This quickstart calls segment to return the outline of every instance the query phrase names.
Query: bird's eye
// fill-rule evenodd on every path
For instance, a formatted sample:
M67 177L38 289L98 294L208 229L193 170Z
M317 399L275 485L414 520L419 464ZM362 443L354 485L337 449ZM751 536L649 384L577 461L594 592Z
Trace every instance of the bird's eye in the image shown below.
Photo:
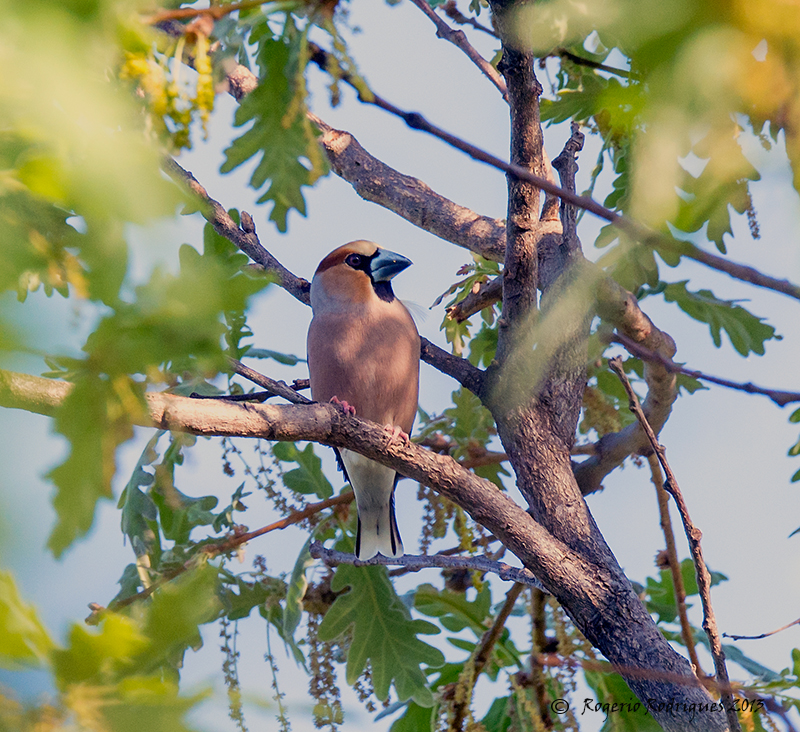
M362 256L358 254L350 254L345 260L346 263L353 268L357 269L361 267L363 260Z

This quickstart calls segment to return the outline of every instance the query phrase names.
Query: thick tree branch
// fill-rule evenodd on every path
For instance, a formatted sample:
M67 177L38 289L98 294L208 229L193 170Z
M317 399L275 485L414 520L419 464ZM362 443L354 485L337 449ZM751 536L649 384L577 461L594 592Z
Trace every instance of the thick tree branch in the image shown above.
M479 215L469 209L459 205L435 192L419 179L402 174L368 153L350 133L334 129L313 114L308 116L322 132L319 141L335 173L352 185L357 194L366 200L383 206L413 224L444 240L494 261L503 261L505 249L505 223L501 220Z
M664 488L673 498L678 508L684 527L695 567L698 587L704 614L703 627L707 634L719 684L724 687L730 684L725 661L725 656L711 601L711 577L702 554L701 541L702 534L692 522L685 502L675 476L666 458L666 449L659 443L655 432L649 424L641 405L623 369L621 357L610 359L609 365L619 377L629 398L629 406L644 431L660 463L666 477ZM741 730L730 691L722 691L721 696L726 712L731 732Z
M665 332L658 329L641 309L635 297L608 278L599 284L599 315L616 326L618 331L634 342L669 359L676 353L674 340ZM635 423L618 432L605 435L595 444L595 454L576 466L574 472L582 493L586 495L601 489L603 479L632 454L640 454L649 450L649 440L639 424ZM658 435L668 418L677 395L676 379L674 374L661 364L649 362L645 365L644 376L648 391L643 407L649 423Z
M537 307L538 265L537 231L540 211L539 187L514 175L507 175L508 195L508 211L506 225L506 249L504 267L503 310L498 332L497 360L501 366L506 363L513 350L525 347L526 343L520 342L521 332L532 327L531 315ZM508 85L510 110L510 159L512 164L533 173L544 174L542 135L539 119L539 99L541 88L533 70L533 57L531 53L519 52L505 46L499 68Z
M507 495L490 482L463 468L450 457L436 454L413 443L393 441L382 426L348 415L332 404L278 405L235 403L218 400L197 400L165 393L147 393L146 398L149 418L137 420L137 424L205 436L238 436L280 441L308 440L331 446L351 449L397 470L408 477L434 489L458 504L506 545L534 575L540 578L549 591L561 595L565 592L592 593L606 576L603 570L588 563L550 535ZM0 406L20 409L53 417L72 389L72 384L0 370ZM512 577L516 581L525 575Z
M411 0L433 22L437 29L436 36L451 43L461 50L480 70L501 93L504 99L507 99L508 91L506 84L495 68L479 54L475 48L471 45L463 31L453 29L437 15L426 0Z

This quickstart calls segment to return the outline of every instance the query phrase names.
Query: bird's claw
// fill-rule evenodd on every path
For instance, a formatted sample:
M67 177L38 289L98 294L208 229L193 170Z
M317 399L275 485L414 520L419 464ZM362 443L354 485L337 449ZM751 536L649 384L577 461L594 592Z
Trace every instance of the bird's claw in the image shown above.
M410 443L410 438L408 434L402 431L400 427L395 425L387 424L383 426L386 433L390 433L389 439L387 445L390 445L398 439L398 438L406 445Z
M352 415L356 415L356 409L345 400L340 400L337 396L333 396L330 400L330 403L342 409L345 414Z

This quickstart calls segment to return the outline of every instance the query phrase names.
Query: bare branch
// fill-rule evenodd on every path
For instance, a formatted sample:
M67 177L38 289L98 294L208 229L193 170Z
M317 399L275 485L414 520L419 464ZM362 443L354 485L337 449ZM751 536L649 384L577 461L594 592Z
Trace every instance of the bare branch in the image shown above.
M435 345L425 338L421 338L421 359L438 370L452 377L474 394L480 396L484 383L484 372L474 366L466 359L455 356Z
M738 635L723 633L724 637L729 638L735 641L740 640L757 640L772 636L796 625L800 625L800 618L797 619L775 630L757 635L753 636Z
M497 220L482 216L441 196L417 179L402 175L370 155L359 145L360 151L374 162L372 187L380 196L372 199L364 190L355 190L362 198L383 205L413 224L445 240L498 262L503 261L503 256L492 244L500 242L500 252L505 249L505 231L496 230ZM640 241L689 258L725 273L736 279L800 300L800 286L762 273L753 268L704 251L693 244L666 237L608 209L590 198L569 193L552 182L506 162L432 125L417 112L405 112L377 96L372 101L359 97L361 102L374 104L403 119L408 126L432 134L473 158L532 183L545 192L608 221ZM239 101L258 85L258 78L245 66L237 65L227 73L230 94ZM398 206L404 196L396 197L389 189L397 185L391 174L382 180L381 169L411 182L416 195L408 196L408 207ZM491 235L481 236L470 230L472 223L494 229ZM354 182L331 160L334 172L356 187ZM309 119L320 127L324 133L327 126L316 116L309 113ZM346 149L353 137L348 132L335 131L350 138L342 145ZM420 209L427 212L429 205L432 218L423 218ZM382 199L394 201L396 208L386 205ZM445 213L442 222L437 221L436 214ZM330 159L332 155L325 144L321 143ZM474 235L464 237L465 229ZM427 192L432 195L433 201L428 201ZM492 242L487 247L486 238Z
M471 45L463 31L453 29L439 17L426 0L411 0L414 4L428 16L437 28L437 37L444 39L458 47L471 60L502 94L503 98L507 101L508 97L508 90L504 81L495 68L479 54L475 48Z
M701 545L702 533L693 524L676 478L666 458L666 450L659 442L655 433L649 424L636 395L623 369L621 357L610 359L609 365L619 377L629 398L629 405L646 434L666 476L664 488L673 498L678 508L684 527L695 567L699 591L704 614L703 627L708 637L711 651L714 661L718 683L723 687L730 684L725 661L725 654L723 650L711 600L711 577L704 560ZM741 730L731 693L724 690L721 694L731 732Z
M678 557L669 509L669 495L664 488L661 470L658 460L654 453L648 457L652 481L656 489L657 499L659 509L660 523L665 539L667 564L671 574L675 598L681 629L681 634L694 670L698 677L702 677L703 673L696 650L693 634L688 618L686 602L686 593L680 563Z
M757 386L749 382L744 383L736 382L706 374L700 371L690 369L644 347L640 345L621 333L617 333L608 338L609 342L615 342L621 344L634 356L647 362L660 364L669 371L673 373L681 373L696 379L702 380L729 388L747 393L767 396L777 405L781 407L791 403L800 401L800 393L788 391L770 389Z
M327 156L335 173L352 185L358 195L395 213L411 223L443 239L494 261L503 261L505 248L505 225L503 220L482 216L438 194L417 178L405 175L390 167L367 152L350 133L334 129L312 113L308 116L322 132L319 141Z
M516 555L535 576L551 578L545 585L549 590L585 592L602 581L606 571L588 562L550 535L507 495L490 482L463 468L450 457L435 454L415 444L392 440L382 426L346 414L331 404L279 405L236 403L218 400L197 400L165 393L147 393L146 398L150 419L138 419L137 424L206 436L239 436L281 441L307 440L354 450L436 490L465 509L474 519L485 526ZM72 390L72 384L0 370L0 406L23 409L52 417ZM525 575L508 575L514 582Z
M260 386L267 390L274 395L281 397L294 404L310 404L314 402L300 394L294 389L290 387L282 381L276 381L256 371L235 359L229 357L228 361L234 372Z
M112 603L107 610L117 611L149 596L158 588L196 566L192 558L198 554L202 553L212 557L228 553L256 538L301 522L322 511L335 506L350 503L355 496L351 490L340 495L307 506L302 510L293 512L285 518L253 531L234 531L232 535L222 540L202 545L185 564L168 571L154 583L139 592ZM102 612L107 609L96 603L91 603L92 614L86 619L87 624L94 625L98 623Z
M404 555L400 557L390 558L379 555L365 561L358 560L353 554L327 549L319 542L313 542L310 547L310 553L312 557L323 560L329 567L344 564L356 566L400 566L408 572L415 572L425 569L463 569L496 574L502 579L518 583L521 587L531 586L546 592L541 583L529 570L517 568L502 562L498 562L484 556L449 556L440 554L426 555Z
M163 158L162 168L177 182L199 198L204 205L201 212L206 220L211 223L217 233L229 240L245 253L268 273L277 277L278 284L297 299L306 304L310 304L310 283L292 274L262 245L255 231L255 225L251 216L245 212L241 212L241 224L237 225L220 203L213 199L191 173L182 168L177 162L170 158Z
M462 25L469 25L475 29L497 38L496 33L490 28L483 25L474 18L468 17L459 11L454 0L448 0L441 7L448 16L456 23Z
M568 60L578 65L584 66L616 75L625 78L631 78L631 72L627 70L614 67L585 58L577 55L564 48L556 48L555 53L560 57Z
M670 359L676 351L675 343L667 333L658 329L641 309L635 296L622 288L609 278L604 278L598 286L598 310L601 317L613 324L632 341ZM582 493L587 495L600 489L604 478L621 464L628 456L649 450L649 442L646 435L637 422L618 432L604 435L595 445L595 454L574 467L575 476ZM660 364L647 362L645 368L644 377L648 387L648 393L644 403L644 410L649 423L658 435L666 422L677 395L676 379L674 374Z
M484 669L491 655L492 650L500 637L506 622L515 605L525 585L517 581L506 594L505 600L490 628L487 629L473 652L472 659L472 677L475 681ZM470 706L472 693L464 700L457 699L454 704L453 719L448 729L459 732L463 729L465 718Z
M462 300L447 309L447 317L459 323L465 321L474 314L502 300L503 286L503 276L502 274L482 284L477 291L468 293Z

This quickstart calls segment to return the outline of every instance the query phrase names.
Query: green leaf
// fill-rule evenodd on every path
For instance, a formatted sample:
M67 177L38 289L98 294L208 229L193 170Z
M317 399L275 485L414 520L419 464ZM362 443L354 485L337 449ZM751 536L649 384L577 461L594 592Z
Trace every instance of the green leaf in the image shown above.
M775 332L774 328L733 301L719 300L709 289L692 292L686 289L687 280L670 284L664 289L664 297L666 301L675 303L692 318L709 325L713 341L718 348L721 344L720 332L724 329L736 351L742 356L746 356L751 352L761 355L765 354L764 343L770 339L782 339Z
M584 705L591 704L587 711L608 714L600 732L661 732L662 728L653 718L644 705L639 701L619 674L585 671L584 675L587 683L595 692L595 700L586 700ZM616 707L610 706L605 710L600 707L595 711L595 704L604 705L617 705ZM587 710L585 705L582 710Z
M38 665L44 662L54 645L45 627L40 620L34 607L24 602L20 595L12 574L6 571L0 571L0 668L15 668L21 665L33 664Z
M648 577L646 583L647 600L645 604L649 612L659 615L659 622L674 622L677 618L677 608L671 571L667 568L659 571L659 580ZM694 565L690 558L686 558L681 563L681 571L685 592L687 597L699 594ZM714 586L728 579L724 574L718 572L710 571L711 585ZM687 603L687 608L692 606Z
M489 618L491 610L491 591L488 583L485 583L473 602L466 599L466 593L459 593L446 590L439 590L431 584L423 584L418 587L414 596L414 607L420 612L430 617L436 617L446 629L456 633L467 627L480 637L486 629L485 621Z
M97 502L102 499L112 499L111 479L115 471L115 455L117 446L132 437L131 421L136 416L143 416L145 412L142 387L127 377L119 377L113 381L87 376L75 379L73 388L56 414L54 422L55 429L70 441L70 453L66 460L47 475L57 487L53 502L58 518L47 544L57 558L77 539L86 534L92 526Z
M436 709L434 706L424 707L412 702L408 704L406 711L403 715L393 722L390 728L390 732L433 732L436 719Z
M327 612L319 628L320 640L333 640L351 627L353 635L347 659L346 672L347 684L353 684L370 662L376 697L387 699L390 684L393 683L399 700L413 699L419 706L428 707L433 706L433 698L420 664L435 668L444 664L444 656L439 650L418 639L417 634L435 634L440 631L435 625L421 620L412 620L409 612L396 595L385 568L376 566L362 567L339 565L331 585L335 593L351 588L339 596Z
M266 349L252 348L247 351L247 356L253 358L268 359L266 358L272 359L282 364L289 365L295 365L298 363L305 363L307 360L291 354L285 354Z
M153 677L135 677L122 680L115 688L107 690L99 705L107 729L111 732L141 732L144 719L148 732L193 732L199 728L188 722L187 717L204 698L208 697L210 693L203 693L186 696L181 694L177 684L169 680Z
M309 549L312 538L309 538L301 550L296 561L287 587L287 591L283 614L283 640L290 639L294 644L294 634L302 618L303 612L303 600L308 584L306 573L308 569L314 562Z
M270 218L283 233L287 230L287 214L292 207L305 216L305 203L301 190L303 186L311 186L327 169L316 139L316 132L307 118L304 98L293 85L298 79L302 80L302 70L292 64L305 63L304 54L280 40L265 36L261 40L257 56L260 73L259 85L242 100L235 114L234 123L238 128L253 121L252 126L225 150L226 159L220 169L222 173L228 173L254 156L262 155L250 179L250 186L259 191L269 180L269 187L257 202L273 201ZM306 38L300 33L294 43L305 46Z
M74 684L100 684L113 682L124 676L133 665L135 657L147 648L148 642L134 619L109 612L104 617L98 630L90 629L78 624L72 626L68 639L69 643L66 649L53 651L53 666L59 687L63 690Z
M146 649L135 658L135 670L140 673L152 673L166 664L176 667L180 666L186 647L198 648L203 645L198 626L215 620L220 614L221 604L217 594L218 584L218 570L205 562L162 586L153 596L142 626L142 633L148 641Z
M309 442L302 451L298 450L295 443L279 442L273 445L273 453L280 462L295 462L299 467L283 474L283 482L288 488L302 494L313 494L322 499L330 498L333 493L333 487L322 472L321 460L315 453L313 444Z
M158 441L164 432L159 430L147 443L127 485L120 496L118 506L121 510L121 527L123 532L131 541L132 547L137 557L149 554L155 538L153 523L158 519L158 510L152 498L141 489L148 488L153 484L154 478L153 474L144 470L145 466L150 465L159 457L155 449Z
M496 698L492 703L487 713L481 721L481 723L487 732L507 732L511 725L512 719L508 713L511 697L507 696Z

